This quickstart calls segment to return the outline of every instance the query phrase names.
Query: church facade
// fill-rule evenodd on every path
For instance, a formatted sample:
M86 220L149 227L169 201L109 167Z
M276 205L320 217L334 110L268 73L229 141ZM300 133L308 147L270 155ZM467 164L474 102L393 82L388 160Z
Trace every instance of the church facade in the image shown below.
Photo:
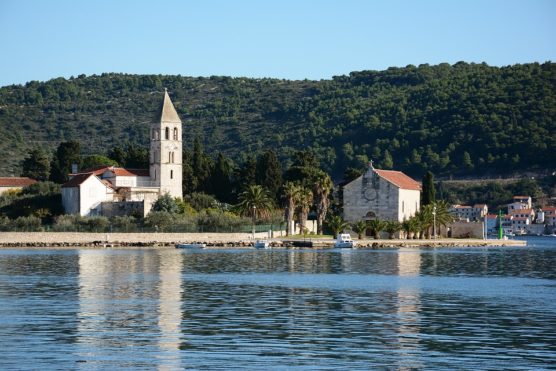
M363 220L374 220L372 219L399 221L407 220L420 209L420 198L421 184L400 171L395 171L375 169L371 163L365 173L344 186L343 191L343 219L351 223Z
M135 213L143 216L147 215L155 201L162 195L167 193L173 197L182 197L182 123L166 90L161 107L149 131L150 143L149 169L130 169L108 166L87 169L71 174L69 181L62 185L62 201L66 213L87 216L102 215L106 216L127 215Z

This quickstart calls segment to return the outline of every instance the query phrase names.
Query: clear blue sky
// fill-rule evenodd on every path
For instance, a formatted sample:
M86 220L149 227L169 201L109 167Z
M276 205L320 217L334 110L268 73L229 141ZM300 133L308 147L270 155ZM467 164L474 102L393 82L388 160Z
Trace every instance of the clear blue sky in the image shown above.
M203 76L218 75L299 79L324 79L358 70L370 69L379 70L392 66L427 63L485 62L491 65L499 65L556 60L556 0L470 0L406 1L336 0L199 0L195 1L21 0L0 0L0 86L36 80L111 72L146 74L179 74L187 76Z

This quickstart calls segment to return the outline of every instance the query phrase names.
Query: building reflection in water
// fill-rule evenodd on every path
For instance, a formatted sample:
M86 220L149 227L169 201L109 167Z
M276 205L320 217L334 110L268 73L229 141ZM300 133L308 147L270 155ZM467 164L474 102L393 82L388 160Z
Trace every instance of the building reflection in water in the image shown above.
M398 272L399 282L396 294L397 298L397 327L399 354L398 370L420 369L424 366L421 360L421 352L420 339L421 325L420 327L421 318L420 314L421 308L419 276L421 268L421 251L417 249L400 249L397 254L398 258Z
M154 347L158 348L156 366L162 369L180 369L179 356L182 288L181 281L182 254L173 250L147 251L132 254L115 251L93 250L79 250L79 303L78 330L79 356L86 360L92 357L105 363L108 369L112 358L129 352L130 365L147 363L153 360L141 359L140 349L144 349L146 355Z
M163 361L158 368L161 370L174 370L180 368L180 357L179 352L181 336L181 320L182 294L183 288L181 274L183 254L178 251L162 251L160 255L159 274L159 307L158 326L161 333L159 337L159 347Z

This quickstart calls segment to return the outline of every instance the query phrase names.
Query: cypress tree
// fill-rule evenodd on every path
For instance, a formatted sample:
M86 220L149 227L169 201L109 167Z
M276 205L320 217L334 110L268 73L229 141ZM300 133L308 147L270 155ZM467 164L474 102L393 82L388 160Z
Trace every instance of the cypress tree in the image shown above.
M434 181L434 176L431 171L427 171L423 179L422 192L422 206L424 206L436 202L435 194Z
M231 200L232 187L231 184L231 168L229 160L220 152L217 157L216 162L212 176L212 182L214 196L220 201L225 202L230 202Z
M274 150L268 150L257 158L256 175L256 183L265 187L268 191L273 199L277 201L278 192L282 184L282 169Z
M81 146L79 141L69 141L60 143L52 160L51 165L51 169L50 180L59 183L65 183L68 179L68 175L71 171L71 165L75 163L79 166L81 165Z

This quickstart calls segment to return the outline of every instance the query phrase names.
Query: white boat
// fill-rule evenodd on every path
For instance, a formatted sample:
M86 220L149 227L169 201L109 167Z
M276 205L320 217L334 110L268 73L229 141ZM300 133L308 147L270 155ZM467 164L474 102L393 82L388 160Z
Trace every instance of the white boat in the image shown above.
M254 247L257 249L265 249L269 248L269 241L267 240L256 240L254 244Z
M339 234L336 241L334 245L335 248L353 248L355 244L353 240L351 239L351 235L349 234Z
M176 248L179 249L201 249L207 246L203 243L184 243L182 244L176 244Z

